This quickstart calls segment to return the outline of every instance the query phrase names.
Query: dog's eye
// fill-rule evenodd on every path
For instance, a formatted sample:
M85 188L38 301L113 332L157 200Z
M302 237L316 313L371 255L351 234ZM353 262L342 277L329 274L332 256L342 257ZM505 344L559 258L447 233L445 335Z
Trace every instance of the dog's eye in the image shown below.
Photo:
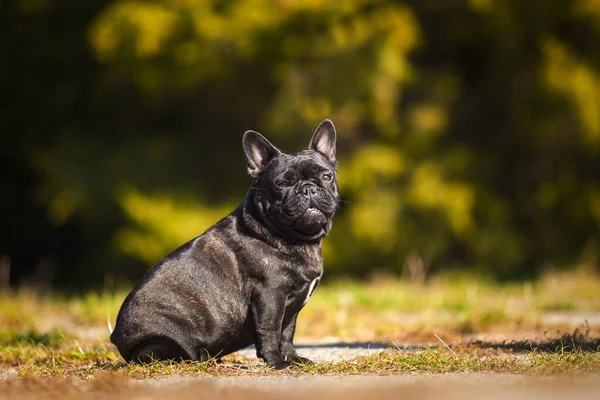
M331 181L332 180L332 176L329 174L324 174L321 178L322 181L327 182Z
M290 184L286 181L284 180L280 180L282 181L277 182L277 186L281 188L287 187Z

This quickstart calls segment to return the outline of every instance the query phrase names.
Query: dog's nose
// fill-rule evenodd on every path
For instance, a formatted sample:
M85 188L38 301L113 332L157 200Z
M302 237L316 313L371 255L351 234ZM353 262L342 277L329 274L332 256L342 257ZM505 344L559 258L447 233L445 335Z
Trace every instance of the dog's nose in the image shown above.
M316 189L317 189L315 184L310 182L307 182L302 184L300 189L301 193L305 196L311 196L315 194L316 194Z

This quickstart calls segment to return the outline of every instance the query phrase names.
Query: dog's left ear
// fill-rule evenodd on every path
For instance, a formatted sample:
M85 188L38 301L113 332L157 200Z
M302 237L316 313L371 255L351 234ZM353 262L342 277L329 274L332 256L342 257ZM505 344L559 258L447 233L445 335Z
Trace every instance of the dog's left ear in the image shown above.
M326 119L318 126L310 142L309 149L319 152L329 159L330 162L335 166L337 166L336 155L336 132L333 123L328 119Z

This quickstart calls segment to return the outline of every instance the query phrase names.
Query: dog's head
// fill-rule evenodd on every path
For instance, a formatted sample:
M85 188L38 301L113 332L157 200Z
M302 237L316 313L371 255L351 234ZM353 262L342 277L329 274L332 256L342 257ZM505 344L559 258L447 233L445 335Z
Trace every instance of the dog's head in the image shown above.
M256 207L260 218L271 231L287 239L295 241L314 241L320 239L329 233L333 216L338 207L339 199L336 177L336 136L335 129L331 121L325 120L317 128L310 142L308 150L292 154L285 154L281 152L259 133L247 130L243 138L243 146L249 174L253 179L252 190Z

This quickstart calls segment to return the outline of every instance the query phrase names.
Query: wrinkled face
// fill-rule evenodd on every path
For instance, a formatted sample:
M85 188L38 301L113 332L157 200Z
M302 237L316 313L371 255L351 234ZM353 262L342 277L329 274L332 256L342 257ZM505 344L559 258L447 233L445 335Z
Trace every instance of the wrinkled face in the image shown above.
M307 150L293 155L281 154L272 160L262 173L258 182L258 186L263 189L260 194L260 199L264 216L282 232L287 236L302 240L313 240L322 238L329 233L333 216L339 205L339 199L335 167L321 154L312 150Z
M260 134L253 131L247 131L244 135L243 144L249 175L253 178L252 195L253 202L261 218L271 231L290 240L311 241L320 239L329 233L333 216L339 205L339 198L336 180L336 133L332 122L326 119L317 128L310 142L308 150L289 155L282 153Z

